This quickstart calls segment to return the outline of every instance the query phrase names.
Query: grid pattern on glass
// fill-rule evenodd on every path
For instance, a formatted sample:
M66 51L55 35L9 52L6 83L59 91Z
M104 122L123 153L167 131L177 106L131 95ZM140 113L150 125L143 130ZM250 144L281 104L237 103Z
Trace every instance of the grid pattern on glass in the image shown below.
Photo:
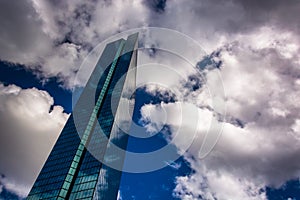
M88 149L92 151L93 155L88 152L85 154L83 162L81 166L78 174L76 178L74 186L70 195L70 199L88 198L92 198L92 196L88 196L90 193L85 192L93 189L94 191L96 185L95 176L98 181L98 175L101 183L105 184L104 179L109 179L114 180L110 186L110 192L101 198L100 196L94 195L94 199L106 199L110 198L115 199L117 194L121 172L111 173L110 170L103 171L101 163L93 157L96 152L98 158L103 158L107 147L107 138L103 137L110 137L111 130L114 122L114 115L111 113L116 113L116 110L111 107L111 102L114 101L118 103L121 97L123 86L124 83L120 84L119 88L116 88L116 84L119 79L127 72L129 64L124 61L128 60L128 54L125 59L123 56L121 56L114 72L111 83L109 84L109 88L106 94L101 107L100 114L98 120L101 128L96 126L91 137ZM108 185L104 186L106 187L102 187L102 191L108 191ZM132 49L130 49L129 54L133 54L132 53ZM124 48L128 47L127 41ZM109 178L107 175L114 176ZM112 96L113 90L114 92L114 96ZM131 55L129 55L130 59Z
M27 199L42 199L55 198L58 194L63 182L67 172L71 164L72 158L76 149L80 141L80 139L76 133L75 127L73 123L72 114L68 120L63 130L48 159L36 181ZM65 146L67 148L61 148Z
M79 163L82 159L84 154L83 154L85 146L87 143L94 126L100 107L102 104L104 97L107 92L108 87L111 81L112 76L116 66L118 60L123 49L124 43L124 41L121 41L121 43L116 54L105 81L103 85L98 99L92 113L87 126L81 139L81 141L79 145L68 172L61 189L59 193L59 197L66 198L72 182L73 182L74 177L75 173L77 170ZM85 193L84 197L89 197L90 192L82 192ZM93 188L92 190L91 188L92 192L90 196L92 196L93 192Z
M137 37L129 36L125 44L123 39L111 43L107 45L94 70L75 107L80 114L80 118L84 119L77 124L78 120L76 122L76 129L74 123L73 114L71 114L62 132L35 183L27 199L63 199L67 198L72 199L116 199L120 180L121 172L105 167L87 151L85 146L89 141L89 148L95 148L92 152L97 152L97 156L104 157L107 146L107 139L110 135L114 121L114 117L116 110L111 110L111 100L115 103L119 102L123 87L118 88L114 88L116 83L121 76L127 72L129 64ZM95 98L102 99L92 110L87 109L83 106L86 102L83 99L87 98L83 96L96 88L96 94ZM121 53L120 46L121 42L125 45L123 50L130 53L125 54L120 57L118 62L112 57L119 58L115 55ZM97 118L106 135L92 126ZM126 149L127 139L118 142L122 147ZM104 70L106 65L110 67L103 71L103 75L100 79L96 77L98 73ZM117 95L111 98L113 89L117 91ZM102 186L101 195L98 193ZM106 193L105 198L100 197ZM96 187L99 191L95 193ZM96 109L100 110L100 114ZM99 80L98 83L94 80ZM112 70L110 68L117 68Z
M134 79L134 81L124 83L126 79L120 79L123 75L127 73L129 67L133 68L136 67L136 51L134 51L136 44L138 34L134 34L129 36L125 45L124 50L125 54L123 54L118 63L118 67L115 73L106 97L98 120L101 127L105 133L109 134L109 141L115 144L121 148L126 149L128 138L128 134L123 132L116 124L114 120L118 111L118 106L111 107L112 104L119 104L122 94L128 88L123 88L126 87L135 88L135 74L129 72L127 75L131 74L133 77L126 77L130 79ZM114 169L103 164L100 171L96 189L94 196L94 199L108 200L117 198L119 188L120 180L122 172ZM122 168L125 155L125 151L123 154L119 152L117 153L110 149L110 145L108 145L105 152L104 158L105 162L116 162L119 168ZM121 81L121 84L116 85L118 81ZM131 122L131 118L127 120ZM133 58L134 62L131 62Z
M80 143L80 139L78 135L85 129L86 125L85 120L79 121L80 124L77 124L75 128L75 126L72 113L67 122L58 139L51 152L34 185L27 198L28 199L40 199L57 198L59 192L63 185L63 183L69 170L74 157L76 153L77 148ZM103 53L96 66L94 71L97 72L103 70L98 68L104 67L101 65L109 65L113 57L116 53L121 40L119 40L112 43L108 44ZM80 105L86 103L81 99L84 99L84 93L88 93L88 90L91 90L91 86L95 80L99 80L95 76L100 73L92 73L96 75L91 76L86 87L84 89L83 93L77 103L74 109L80 109L80 116L82 119L86 119L90 116L90 112ZM100 80L100 83L103 83L106 78L106 76ZM103 74L108 75L108 69L107 72Z

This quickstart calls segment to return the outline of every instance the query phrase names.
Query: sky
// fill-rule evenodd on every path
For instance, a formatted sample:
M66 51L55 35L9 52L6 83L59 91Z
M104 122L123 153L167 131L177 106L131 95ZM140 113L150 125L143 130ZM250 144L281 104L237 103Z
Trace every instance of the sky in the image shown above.
M159 170L146 173L123 173L120 189L119 199L177 199L192 200L196 199L219 200L289 200L300 199L300 159L300 55L300 1L260 0L205 1L201 0L90 0L83 1L35 0L14 1L0 0L0 171L0 199L23 199L27 195L68 117L72 109L72 92L75 87L84 85L81 81L74 82L84 60L99 43L116 34L136 28L157 27L172 30L191 39L201 46L201 50L185 49L184 55L190 58L189 64L162 50L166 45L185 46L177 40L167 42L167 36L153 40L142 37L140 43L148 48L139 52L138 61L140 65L147 63L156 63L145 67L139 67L137 79L139 87L136 91L136 103L133 119L150 137L146 139L130 139L128 150L138 152L151 151L158 149L171 142L180 156ZM217 143L209 154L202 158L199 152L212 121L215 127L223 127ZM189 149L184 147L192 132L196 137ZM221 109L226 108L226 113L213 105L214 101L223 102ZM181 119L179 115L178 104L181 112L187 114ZM209 93L223 88L224 93ZM200 119L195 128L192 119ZM178 129L182 131L176 141L176 134ZM169 72L177 71L181 76L173 75ZM216 81L218 74L221 78L221 83ZM155 83L145 85L146 80Z

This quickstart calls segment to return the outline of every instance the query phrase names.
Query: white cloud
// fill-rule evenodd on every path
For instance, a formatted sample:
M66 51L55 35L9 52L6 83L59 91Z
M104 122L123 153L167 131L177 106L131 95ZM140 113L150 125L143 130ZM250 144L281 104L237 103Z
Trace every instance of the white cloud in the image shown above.
M300 140L300 119L296 119L294 123L291 128L292 128L292 133L293 133L295 138L299 140Z
M1 18L0 23L2 27L0 32L1 38L0 42L1 48L1 59L6 60L12 62L18 62L24 64L39 64L40 60L39 57L43 57L49 50L49 46L51 46L51 41L48 37L40 28L42 24L40 20L36 16L35 11L27 1L23 1L19 3L10 2L6 2L2 1L1 4ZM18 12L18 15L14 14Z
M21 199L28 190L28 187L24 186L25 185L20 185L15 181L10 180L4 176L1 175L0 178L0 196L4 188L10 192L11 192L16 195Z
M184 100L198 107L198 115L192 115L187 119L192 119L198 116L203 125L199 125L198 136L194 143L184 156L195 172L189 176L177 177L177 185L174 191L174 195L186 199L198 199L200 194L204 199L266 199L266 194L264 190L266 186L279 187L288 180L300 177L300 163L298 157L300 153L299 128L299 103L300 99L299 80L299 45L297 45L295 36L291 34L281 34L280 30L263 28L252 34L237 35L236 41L221 48L221 54L218 59L223 62L219 73L221 73L226 94L227 115L224 122L219 122L223 127L223 132L213 151L203 160L199 160L199 150L203 141L203 136L209 127L208 116L215 117L213 110L207 110L206 105L210 106L209 101L199 101L194 97L208 96L201 90L191 91ZM162 127L164 123L170 125L173 130L180 126L188 127L184 130L185 134L181 141L174 141L180 151L184 142L191 130L188 130L191 126L177 120L179 113L175 103L163 104L157 105L145 105L141 110L144 120L148 121L147 128L152 131L157 131L157 127ZM163 121L161 119L164 115L163 109L175 116ZM206 77L208 82L215 77L208 71ZM255 40L256 34L270 41ZM232 121L236 119L241 120L242 128ZM178 91L183 91L181 82L177 82ZM289 48L288 55L282 49ZM186 109L183 105L182 109Z
M7 189L12 191L23 197L26 196L46 159L60 132L68 116L68 115L63 112L63 108L59 106L53 106L54 100L46 91L39 90L35 88L27 89L22 89L18 86L12 85L5 86L1 84L0 87L0 98L1 102L0 109L1 134L0 149L0 160L1 158L0 171L6 176L4 184Z
M153 65L147 76L139 77L142 83L146 78L165 83L164 88L179 91L176 95L184 95L184 109L193 111L190 118L198 116L201 123L198 130L200 135L199 139L185 156L196 172L190 176L177 178L176 194L184 199L195 199L204 194L208 199L214 196L220 199L265 199L264 193L258 191L266 185L278 186L288 179L299 177L299 111L300 93L299 66L300 62L299 51L299 1L288 3L281 1L226 1L216 3L212 1L168 1L159 13L144 1L118 1L84 1L74 1L70 3L54 1L23 1L19 3L8 2L0 6L1 39L0 44L0 59L11 62L25 64L27 68L39 70L44 77L59 77L67 87L72 87L71 83L77 69L88 51L103 39L117 32L146 25L173 28L194 38L210 52L221 48L221 56L215 59L222 61L221 71L227 96L226 100L228 115L225 122L221 122L224 126L224 132L214 151L205 160L191 159L198 157L198 149L209 124L208 120L214 117L213 111L208 109L212 104L208 99L209 93L205 90L192 91L182 86L194 72L184 64L164 55L158 54L153 59L169 66L180 73L180 77L172 77L167 73L158 73ZM3 123L9 132L19 133L20 129L28 134L15 143L6 142L9 144L16 144L32 149L42 147L45 140L39 137L51 137L46 132L57 132L65 118L61 108L57 107L49 114L48 110L53 103L47 94L35 89L23 90L15 86L1 87L3 102L0 107L7 115L1 114L1 119L17 120L12 123ZM176 103L155 105L147 105L142 109L145 120L151 121L147 127L149 131L155 131L162 126L163 119L175 129L180 121L177 117L163 118L164 110L171 116L176 114ZM38 163L42 162L33 160L32 155L25 155L23 160L17 162L26 163L30 160ZM231 124L233 119L239 119L244 125L244 129ZM32 93L36 95L38 104L33 103ZM207 78L210 82L214 77L208 71ZM232 191L235 187L240 192L234 196ZM185 126L187 134L190 126L187 121ZM45 134L34 134L42 129ZM4 163L14 163L17 161L9 160ZM13 127L17 122L23 125ZM20 180L26 179L20 174ZM177 143L179 150L182 144ZM30 150L19 153L22 155ZM32 125L32 120L37 122ZM8 147L13 152L14 148ZM30 152L38 152L34 149ZM38 137L31 141L33 137Z
M174 195L182 199L188 199L195 200L200 198L207 200L212 200L216 199L221 200L233 199L242 200L267 200L266 196L263 190L260 189L264 186L257 183L250 182L242 178L238 179L231 174L226 174L226 172L216 172L209 170L201 170L202 175L199 173L194 174L189 177L178 177L176 181L177 185L174 191Z
M255 1L247 2L234 1L219 3L214 2L182 1L145 1L139 0L127 1L95 1L91 0L82 2L78 0L67 2L49 0L45 1L27 0L20 3L15 3L11 1L1 2L1 18L0 23L2 28L0 32L1 39L0 44L1 48L0 59L15 63L19 63L45 78L56 77L63 82L64 86L68 88L73 88L73 79L77 70L89 51L107 37L125 30L146 26L154 26L171 28L182 32L192 37L203 45L206 50L211 51L222 45L234 40L238 34L251 33L263 26L278 27L290 32L299 33L299 27L296 26L298 17L292 17L298 13L299 4L296 0L289 4L279 1L266 1L258 3ZM295 45L282 47L284 55L289 56L295 49ZM266 18L266 12L270 16ZM288 9L289 13L284 12ZM262 39L257 36L258 40ZM11 13L19 13L17 15Z
M122 198L120 190L118 190L117 200L122 200Z
M21 3L8 2L1 2L1 18L0 23L2 27L0 34L1 38L0 43L1 50L0 55L0 59L10 62L25 65L26 68L31 70L39 76L45 79L52 77L57 77L63 84L63 86L70 89L74 87L73 83L76 72L89 51L103 40L112 35L130 28L135 28L146 24L147 14L148 11L141 1L115 1L111 2L101 1L75 1L69 2L28 0ZM12 14L13 13L18 13L18 15Z

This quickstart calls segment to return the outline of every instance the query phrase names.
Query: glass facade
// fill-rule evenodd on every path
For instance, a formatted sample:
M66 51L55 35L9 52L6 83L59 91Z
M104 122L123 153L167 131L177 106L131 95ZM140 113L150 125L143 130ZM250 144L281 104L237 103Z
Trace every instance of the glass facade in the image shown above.
M127 115L122 117L121 103L127 100L134 104L134 99L125 99L126 92L135 88L136 72L136 50L138 33L128 36L127 40L121 39L108 44L107 45L101 55L96 66L78 100L68 120L42 169L27 198L28 200L35 199L99 199L108 200L117 198L121 175L121 171L114 169L108 166L119 166L116 168L121 169L124 161L125 153L115 152L110 143L116 144L119 148L126 150L129 129L133 110ZM95 97L92 106L87 106L92 92ZM119 123L121 118L123 123L125 118L127 125L120 128ZM105 164L99 160L105 160ZM131 73L127 73L130 69Z

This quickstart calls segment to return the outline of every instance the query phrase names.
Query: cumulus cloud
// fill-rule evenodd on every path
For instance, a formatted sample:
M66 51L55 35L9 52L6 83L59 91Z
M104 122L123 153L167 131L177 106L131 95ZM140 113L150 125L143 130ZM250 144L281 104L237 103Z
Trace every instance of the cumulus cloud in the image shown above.
M149 22L150 26L155 26L171 28L182 32L197 40L207 51L212 51L219 46L234 40L236 35L252 33L256 32L259 28L264 26L275 27L279 30L286 30L294 33L299 34L299 25L298 12L300 5L299 1L292 1L288 3L280 1L273 1L269 0L262 2L256 0L254 1L228 1L224 0L220 1L200 1L194 0L186 2L187 1L166 1L164 8L164 12L159 15L152 12L153 16ZM155 2L164 2L162 1L152 1Z
M267 198L265 193L263 189L263 184L250 182L246 179L242 178L238 179L231 174L226 174L226 172L215 172L211 170L201 170L201 173L205 173L205 175L200 175L200 173L196 173L188 177L178 177L176 181L177 185L174 191L174 195L182 199L202 199L211 200L215 199L222 200L232 199L253 200L266 200Z
M24 198L24 191L26 191L29 189L25 186L19 185L14 181L12 181L8 179L2 174L0 174L0 198L1 200L10 199L22 199L23 196Z
M191 103L198 112L191 112L189 119L199 118L197 137L191 147L184 155L194 171L190 176L177 177L174 195L183 199L197 199L201 197L205 199L266 199L265 186L278 187L291 179L300 178L300 163L297 158L300 153L299 129L299 74L299 46L294 35L287 31L279 33L279 30L263 27L254 33L236 35L235 41L221 47L212 59L221 62L220 69L201 69L205 71L205 79L204 86L208 82L214 80L213 71L218 70L221 74L226 95L225 100L228 114L220 121L210 102L204 98L211 98L205 91L199 88L188 87L187 80L177 82L177 87L182 93L187 95L184 101ZM180 151L185 140L192 131L190 130L191 124L186 125L184 121L179 121L178 102L166 104L162 103L158 105L147 104L140 110L149 132L158 130L165 124L169 124L173 133L180 126L185 127L183 140L174 141ZM209 120L214 119L223 126L223 132L215 148L208 156L201 160L199 156L199 151L202 144L205 132L209 129ZM170 113L171 117L165 120L164 113ZM187 109L184 103L180 108Z
M72 88L74 77L81 63L89 51L107 37L125 30L146 26L154 26L171 28L182 32L200 42L206 50L212 51L222 45L234 40L236 35L253 32L263 26L274 27L299 34L299 30L297 14L300 6L298 1L292 1L288 4L281 1L266 1L262 2L252 1L225 1L219 2L209 1L191 1L187 2L158 0L144 1L140 0L128 1L97 1L89 0L84 2L77 0L69 2L63 2L52 0L43 1L27 0L19 4L11 1L1 2L1 17L0 24L2 28L0 33L1 37L0 46L1 46L0 59L14 63L24 64L28 68L45 79L52 77L58 77L65 87Z
M145 19L148 17L146 7L139 1L83 1L61 2L52 0L44 1L26 0L21 3L17 3L9 1L1 1L0 6L1 19L0 21L1 29L0 34L1 38L0 43L1 50L0 55L0 59L10 62L23 65L45 80L51 77L57 77L63 86L70 89L74 87L73 83L75 75L83 60L91 49L108 37L121 31L141 26L145 24Z
M5 86L1 83L0 88L0 98L1 102L0 109L1 139L0 144L0 157L1 161L0 166L0 170L5 176L1 182L7 190L10 190L23 197L27 195L32 184L37 176L61 130L68 116L67 114L63 112L63 108L60 106L53 105L54 102L52 97L45 91L39 90L35 88L27 89L23 89L15 85L11 85Z
M211 55L210 59L219 65L226 93L227 116L220 120L209 99L209 91L202 89L206 86L204 79L197 79L195 68L191 70L187 65L151 49L147 56L142 51L139 58L144 60L149 59L172 67L180 76L170 76L167 71L159 70L159 66L150 66L147 75L138 74L138 81L142 82L147 79L164 83L163 87L147 87L147 91L156 94L169 88L175 100L182 99L186 102L182 107L187 110L193 110L190 117L199 117L198 139L195 144L185 155L185 159L189 161L194 171L190 176L178 177L174 195L186 199L196 199L200 196L209 199L265 199L264 186L279 186L287 180L299 177L299 135L300 120L298 103L300 95L299 20L298 13L300 5L299 1L249 1L156 1L78 1L66 2L51 0L42 2L29 0L16 3L9 1L0 3L1 47L0 59L21 64L46 78L55 76L64 82L65 87L72 87L72 80L82 60L93 47L106 37L124 30L148 25L171 28L182 32L198 41ZM14 121L22 123L23 131L19 131L21 126L7 127L7 133L13 132L17 134L28 132L28 137L21 137L14 143L7 142L6 144L16 144L30 148L43 144L42 134L35 134L37 129L44 131L57 127L56 123L64 121L65 117L61 108L56 107L49 113L49 108L53 103L46 94L35 89L29 89L43 103L33 105L31 96L16 86L1 87L3 102L11 102L9 106L0 108L10 114L0 117L6 120L21 119ZM180 125L177 117L163 118L164 114L168 113L175 116L178 103L170 102L157 105L145 105L141 110L149 132L158 130L166 122L175 130ZM216 119L224 128L223 134L213 152L203 160L198 160L198 151L205 132L209 127L209 119ZM198 66L195 61L194 66L200 67L205 73L207 83L214 80L213 70L202 63ZM38 120L39 126L29 126L31 120ZM28 145L33 135L36 137L34 145ZM18 114L14 108L18 108L24 115ZM16 157L30 151L18 152ZM189 133L188 121L184 129ZM180 151L182 143L175 143ZM14 148L1 145L13 152ZM2 150L1 159L6 157ZM3 123L5 127L13 123ZM58 116L50 117L53 112ZM44 117L33 118L40 114ZM28 159L33 161L31 156L27 155ZM13 166L13 161L6 160ZM240 192L234 194L233 189ZM10 137L4 136L13 141Z

